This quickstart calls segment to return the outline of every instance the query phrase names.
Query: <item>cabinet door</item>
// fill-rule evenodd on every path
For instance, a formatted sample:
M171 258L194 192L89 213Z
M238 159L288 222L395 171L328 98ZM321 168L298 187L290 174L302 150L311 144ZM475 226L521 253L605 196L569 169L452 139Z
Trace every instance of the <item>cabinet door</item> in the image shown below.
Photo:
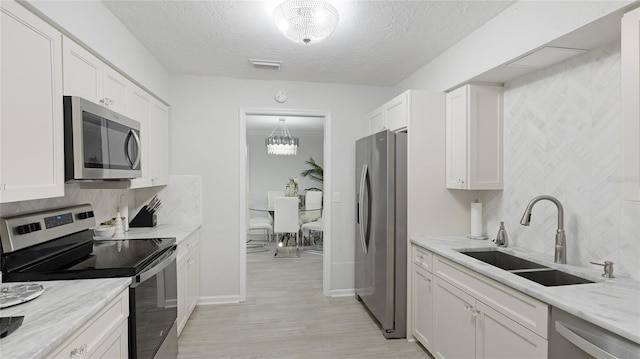
M468 115L467 107L468 99L467 86L462 87L450 92L446 96L446 187L454 189L467 189L467 183L466 183L468 171L467 165L468 161L467 155L468 151L468 125L467 121Z
M408 113L409 99L408 101L409 92L405 92L392 100L386 104L385 104L384 108L387 126L390 131L397 131L402 130L407 128L408 118Z
M95 354L91 355L91 359L123 359L128 358L128 332L127 321L123 321L117 329L112 332L96 350Z
M433 275L417 265L413 263L413 299L412 297L414 321L413 319L414 328L413 333L417 340L429 351L433 351L433 298L432 294L433 282Z
M385 113L383 108L379 108L369 113L369 134L373 134L384 130L387 128L386 123Z
M624 149L623 147L624 173L623 181L624 193L624 198L628 200L640 201L640 81L640 8L624 14L622 21L621 52L622 86L621 91Z
M502 189L502 170L503 166L502 133L503 129L502 112L502 88L497 86L490 86L468 85L468 112L467 129L468 133L467 156L468 163L467 184L467 189Z
M97 104L103 104L103 62L88 51L72 40L63 36L63 90L65 95L72 96L79 96Z
M446 358L450 359L467 358L475 358L475 330L476 310L474 309L475 299L471 296L460 290L439 277L435 276L434 279L434 314L434 351L432 352L436 358Z
M110 109L118 113L127 115L129 114L127 106L127 88L134 86L129 80L111 68L105 65L104 67L103 86L103 104Z
M179 257L177 260L177 302L177 314L178 336L182 332L187 320L187 313L186 290L187 280L188 282L186 266L187 268L187 260L186 255L183 258Z
M150 152L150 156L149 160L150 164L150 177L153 186L168 184L168 129L169 111L168 107L159 102L154 100L152 103L150 115Z
M546 358L548 341L539 336L479 301L475 304L479 313L477 320L478 324L477 327L476 358L481 359L503 359L519 358L523 359Z
M187 319L193 311L198 302L199 294L199 259L198 261L199 252L197 238L195 243L194 241L194 246L190 253L189 258L187 264L187 286L186 291L187 313Z
M0 100L0 203L64 196L63 119L62 96L62 37L59 32L14 1L2 1L0 19L0 51L1 55Z
M128 115L133 119L140 123L141 157L141 178L137 178L131 181L130 187L133 188L151 187L150 154L150 138L151 140L150 127L151 97L143 90L135 86L131 86L127 91L127 95Z

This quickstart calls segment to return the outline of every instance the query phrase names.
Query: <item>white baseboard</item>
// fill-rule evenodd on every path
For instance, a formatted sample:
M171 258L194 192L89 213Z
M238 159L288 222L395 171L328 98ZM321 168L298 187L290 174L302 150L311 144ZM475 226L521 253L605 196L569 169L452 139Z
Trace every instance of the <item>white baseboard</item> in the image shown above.
M212 305L221 304L240 303L239 296L240 295L231 295L227 296L210 296L202 297L204 296L199 297L199 299L197 305Z
M337 290L333 290L329 291L329 297L338 297L355 296L355 289L335 289Z

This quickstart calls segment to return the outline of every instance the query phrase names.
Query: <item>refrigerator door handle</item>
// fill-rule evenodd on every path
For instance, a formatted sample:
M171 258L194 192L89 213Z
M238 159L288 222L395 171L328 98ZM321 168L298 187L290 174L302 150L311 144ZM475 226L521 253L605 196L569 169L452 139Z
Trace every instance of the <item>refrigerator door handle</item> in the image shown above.
M360 239L363 251L366 254L368 251L365 240L365 234L364 213L365 209L364 202L364 198L366 179L368 172L368 164L363 164L361 175L360 184L360 188L358 204L358 219L360 230Z

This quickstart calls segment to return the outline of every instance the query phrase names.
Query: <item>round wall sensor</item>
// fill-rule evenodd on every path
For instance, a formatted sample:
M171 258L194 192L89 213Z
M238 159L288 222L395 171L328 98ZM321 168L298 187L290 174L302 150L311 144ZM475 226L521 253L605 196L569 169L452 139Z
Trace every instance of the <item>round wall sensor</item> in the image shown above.
M287 93L283 91L278 91L275 95L275 99L277 102L282 103L286 102L287 98Z

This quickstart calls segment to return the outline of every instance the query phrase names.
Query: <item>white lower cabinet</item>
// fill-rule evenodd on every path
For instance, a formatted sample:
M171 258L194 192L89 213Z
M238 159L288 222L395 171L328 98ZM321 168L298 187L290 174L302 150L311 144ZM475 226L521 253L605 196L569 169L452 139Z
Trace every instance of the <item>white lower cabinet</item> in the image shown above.
M515 354L519 358L525 359L530 358L546 358L548 350L548 341L545 339L533 333L509 318L490 307L479 301L476 301L476 310L478 314L476 326L476 358L486 359L501 358L507 359L514 358Z
M103 309L86 323L47 358L79 358L96 359L100 358L111 359L123 359L128 358L128 329L129 301L128 294L129 288L126 288L113 300Z
M436 276L434 286L434 307L433 326L436 328L434 336L434 349L431 353L437 358L475 358L475 319L473 315L475 301L473 297L453 286L441 278Z
M412 310L413 326L412 334L435 358L476 358L480 359L509 358L546 358L548 347L548 305L441 257L414 246L413 251Z
M412 299L414 319L413 324L413 335L426 349L432 351L433 347L433 336L434 332L433 319L433 275L415 263L413 265L413 295Z
M178 247L177 269L178 299L177 317L178 329L179 336L190 316L197 304L199 295L199 263L198 259L199 251L199 232L196 232L183 241Z

